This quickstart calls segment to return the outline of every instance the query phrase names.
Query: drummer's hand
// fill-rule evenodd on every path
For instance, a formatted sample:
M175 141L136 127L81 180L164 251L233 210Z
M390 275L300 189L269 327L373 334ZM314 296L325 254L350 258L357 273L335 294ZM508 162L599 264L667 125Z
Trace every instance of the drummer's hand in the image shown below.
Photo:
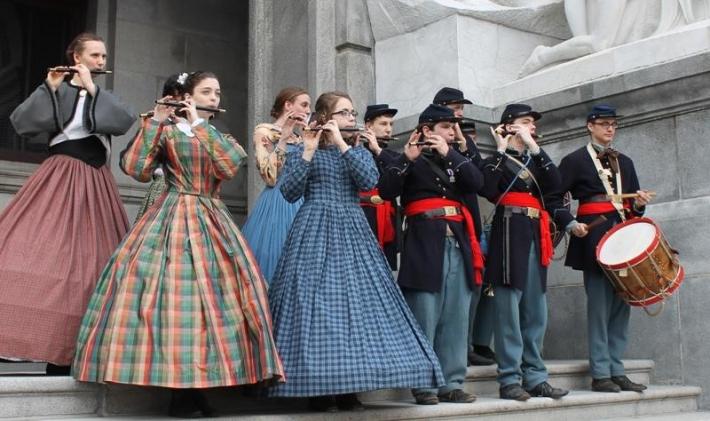
M636 207L641 208L645 206L652 200L652 196L647 192L642 190L638 190L637 192L638 196L635 200L634 203Z
M588 228L587 224L581 223L577 223L572 227L571 232L571 233L577 237L583 237L587 235L588 233Z

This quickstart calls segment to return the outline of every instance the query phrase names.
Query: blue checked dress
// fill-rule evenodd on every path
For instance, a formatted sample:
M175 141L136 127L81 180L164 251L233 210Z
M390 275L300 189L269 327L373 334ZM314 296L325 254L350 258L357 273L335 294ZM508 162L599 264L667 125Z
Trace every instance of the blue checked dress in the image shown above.
M295 218L270 287L269 300L274 326L274 333L286 374L286 383L270 389L271 396L315 396L341 394L388 388L429 388L443 385L443 379L438 359L405 302L393 278L386 260L359 205L358 190L371 190L378 180L378 171L370 153L358 145L343 154L334 146L318 150L310 163L302 159L303 147L299 146L287 156L281 188L285 198L293 203L303 196L304 202Z

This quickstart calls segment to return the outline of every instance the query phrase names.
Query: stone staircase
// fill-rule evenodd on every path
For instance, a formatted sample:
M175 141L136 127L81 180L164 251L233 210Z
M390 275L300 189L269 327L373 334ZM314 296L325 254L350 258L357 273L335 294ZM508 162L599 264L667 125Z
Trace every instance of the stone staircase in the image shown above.
M534 398L525 403L497 399L498 386L495 380L495 367L469 367L465 389L478 395L479 399L473 404L441 404L434 406L417 406L407 390L390 390L364 393L359 396L368 408L364 413L344 412L336 414L308 413L304 399L270 399L247 397L242 390L226 388L209 391L209 398L225 419L283 420L330 420L334 419L363 420L413 420L452 419L549 421L562 420L573 420L577 421L611 419L620 420L656 419L661 420L710 420L710 413L697 413L697 399L701 391L699 387L652 385L645 393L624 392L617 394L596 393L589 391L590 380L586 361L569 360L565 361L547 361L551 384L573 390L567 397L556 401L546 398ZM114 385L108 387L99 385L78 383L67 377L54 377L25 375L0 375L0 419L80 419L85 420L103 417L114 419L139 420L161 418L170 396L165 390ZM630 360L625 362L628 376L634 381L650 384L654 362L649 360Z

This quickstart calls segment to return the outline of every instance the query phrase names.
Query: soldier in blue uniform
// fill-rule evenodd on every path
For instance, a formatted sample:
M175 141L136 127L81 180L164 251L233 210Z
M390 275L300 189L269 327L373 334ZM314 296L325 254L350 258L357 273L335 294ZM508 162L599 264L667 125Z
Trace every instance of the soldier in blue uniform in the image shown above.
M492 301L487 294L481 293L478 297L474 296L471 303L469 319L468 364L473 365L490 365L495 364L495 355L490 346L493 334L492 320L494 316ZM453 111L455 116L462 119L454 125L459 151L477 166L481 166L482 158L476 144L475 124L473 120L464 118L464 107L473 103L464 97L463 92L457 89L445 86L436 93L433 103L445 106ZM463 201L473 216L477 238L480 238L482 230L480 211L477 194L464 194Z
M618 126L616 109L608 105L595 105L587 116L587 127L591 138L590 143L564 157L559 165L562 183L554 199L554 217L557 223L573 234L568 249L565 265L583 271L585 289L587 296L587 313L589 357L592 380L592 390L601 392L644 391L646 386L632 382L624 373L622 358L627 342L630 307L616 293L598 264L595 254L596 247L603 235L615 225L628 217L642 216L651 197L640 189L632 159L610 148ZM576 219L562 204L562 196L569 191L580 204ZM606 195L637 192L638 198L624 201L610 201ZM606 218L606 222L596 223L602 214ZM593 228L589 229L591 222L595 222Z
M497 145L497 153L485 160L482 166L486 184L481 193L496 206L491 232L485 272L485 283L494 285L494 337L501 398L523 401L533 396L560 398L568 394L567 390L552 387L548 382L548 373L541 355L542 346L547 322L546 283L547 268L551 261L553 251L549 228L550 218L545 205L545 195L559 188L560 175L556 166L535 141L535 121L543 116L524 104L510 104L504 110L499 127L493 132Z
M369 191L360 192L360 205L383 251L392 270L397 270L397 257L401 232L400 216L396 202L383 200L377 187ZM368 105L364 116L365 130L360 139L364 146L371 152L381 174L396 158L399 154L387 148L387 144L392 138L394 116L396 115L397 109L390 108L388 104Z
M440 401L462 403L474 402L475 396L463 390L467 364L467 343L468 311L472 294L480 289L483 262L476 236L472 216L462 201L463 194L474 194L482 187L483 179L481 172L470 160L456 149L454 124L459 120L449 108L432 104L421 113L417 130L411 136L403 152L381 177L380 192L384 199L393 200L399 196L407 218L398 281L407 302L425 334L431 342L442 366L446 385L438 389L414 389L413 393L418 404L435 404Z

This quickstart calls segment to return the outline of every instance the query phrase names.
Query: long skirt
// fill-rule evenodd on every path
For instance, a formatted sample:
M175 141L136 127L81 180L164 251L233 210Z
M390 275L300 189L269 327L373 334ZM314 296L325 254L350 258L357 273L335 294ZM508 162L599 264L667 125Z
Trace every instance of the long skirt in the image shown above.
M111 258L99 280L86 312L78 338L77 353L73 368L74 377L82 381L118 383L175 388L203 388L240 385L279 381L284 377L273 336L264 279L249 248L234 223L226 207L220 200L203 195L183 194L169 189L134 226Z
M44 361L59 365L69 365L74 357L76 340L81 320L102 269L128 229L129 224L113 177L108 167L95 168L79 160L63 155L54 155L44 161L0 215L0 357L21 360Z
M290 203L285 200L278 187L267 187L260 194L243 227L242 232L252 250L267 281L271 281L283 248L289 230L296 214L302 203L302 199L294 203Z

